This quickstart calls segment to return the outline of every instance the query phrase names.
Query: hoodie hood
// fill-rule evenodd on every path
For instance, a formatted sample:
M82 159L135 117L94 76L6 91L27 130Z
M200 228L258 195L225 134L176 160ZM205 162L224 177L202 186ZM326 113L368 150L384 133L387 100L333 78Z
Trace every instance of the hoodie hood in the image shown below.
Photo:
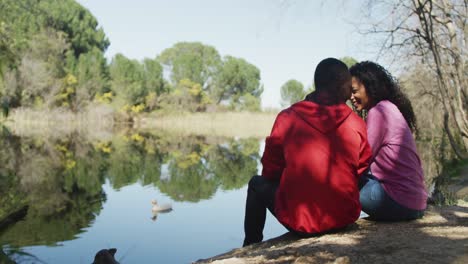
M339 127L343 121L345 121L352 112L352 109L345 104L327 105L323 105L310 101L300 101L289 108L298 115L302 119L308 124L318 130L322 133L327 133Z

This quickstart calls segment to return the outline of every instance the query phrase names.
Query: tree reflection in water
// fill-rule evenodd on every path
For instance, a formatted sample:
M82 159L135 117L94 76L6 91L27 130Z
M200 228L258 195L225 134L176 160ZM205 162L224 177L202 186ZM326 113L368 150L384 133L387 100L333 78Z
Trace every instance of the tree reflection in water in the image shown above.
M3 135L0 141L0 243L2 247L1 257L3 261L21 256L21 248L26 246L41 245L55 246L60 242L75 239L85 228L89 227L100 212L106 199L102 187L107 178L113 189L117 190L125 186L137 183L154 186L175 201L197 202L204 199L210 199L219 187L223 190L238 189L245 185L250 177L257 173L257 166L259 159L259 140L254 138L250 139L231 139L200 136L180 136L161 133L141 133L130 131L113 136L110 140L90 140L79 134L73 134L60 138L55 138ZM27 208L27 214L15 219L16 213ZM166 177L161 177L163 170L167 173Z

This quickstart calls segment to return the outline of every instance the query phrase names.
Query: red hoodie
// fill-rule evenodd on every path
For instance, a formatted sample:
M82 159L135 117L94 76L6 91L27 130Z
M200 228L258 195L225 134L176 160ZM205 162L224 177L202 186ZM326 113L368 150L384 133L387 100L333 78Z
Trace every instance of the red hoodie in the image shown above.
M283 224L297 231L305 233L318 233L346 226L356 221L360 214L359 190L357 185L358 177L367 169L371 155L371 150L367 141L367 133L364 121L359 117L345 104L327 106L308 101L301 101L282 111L277 117L270 136L266 138L265 150L262 159L263 168L262 175L267 178L280 181L275 200L275 216Z

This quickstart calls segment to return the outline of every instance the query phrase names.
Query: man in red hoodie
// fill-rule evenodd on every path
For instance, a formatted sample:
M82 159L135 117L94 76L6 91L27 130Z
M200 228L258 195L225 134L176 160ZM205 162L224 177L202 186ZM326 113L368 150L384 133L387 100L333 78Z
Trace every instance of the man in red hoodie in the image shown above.
M273 126L270 136L266 138L265 148L262 160L263 168L261 176L254 176L249 182L244 225L245 237L243 246L262 241L267 209L290 231L302 236L308 236L342 228L356 221L360 215L361 207L359 201L358 178L367 168L372 154L368 143L365 123L345 103L351 94L351 77L347 67L343 62L333 58L327 58L319 63L314 74L315 90L304 99L279 113Z

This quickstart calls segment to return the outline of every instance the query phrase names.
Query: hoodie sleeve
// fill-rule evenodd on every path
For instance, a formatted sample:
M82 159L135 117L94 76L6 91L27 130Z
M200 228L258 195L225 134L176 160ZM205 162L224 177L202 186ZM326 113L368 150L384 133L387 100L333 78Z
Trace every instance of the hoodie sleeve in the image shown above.
M261 160L263 167L262 176L272 180L277 180L281 177L283 170L285 166L284 154L283 143L288 124L288 115L286 111L282 111L277 117L273 126L270 136L267 137L265 143L265 149Z

